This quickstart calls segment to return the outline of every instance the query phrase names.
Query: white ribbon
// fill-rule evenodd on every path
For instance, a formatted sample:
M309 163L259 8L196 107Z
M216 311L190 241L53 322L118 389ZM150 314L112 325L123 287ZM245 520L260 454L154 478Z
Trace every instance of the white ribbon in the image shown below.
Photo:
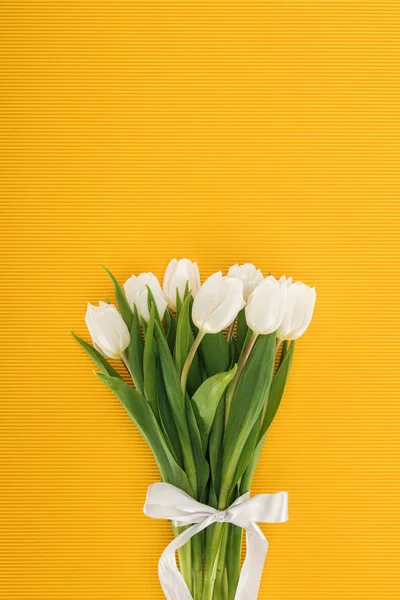
M193 524L193 526L185 530L170 543L160 557L158 570L160 582L167 600L193 600L188 588L178 569L175 555L176 551L195 535L215 522L234 524L246 530L246 541L247 551L234 600L256 600L260 584L265 559L268 549L268 542L256 522L278 523L288 521L288 496L286 491L273 494L261 494L250 498L249 493L242 495L226 510L218 510L197 501L175 486L165 483L154 483L148 489L144 512L148 517L168 519L179 525Z

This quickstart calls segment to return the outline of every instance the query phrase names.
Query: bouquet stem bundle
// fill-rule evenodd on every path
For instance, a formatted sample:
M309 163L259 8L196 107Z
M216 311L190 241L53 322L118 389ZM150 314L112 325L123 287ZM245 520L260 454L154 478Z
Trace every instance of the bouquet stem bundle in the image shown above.
M74 336L98 367L97 376L118 398L153 452L163 482L176 486L198 501L223 511L243 494L250 491L260 452L283 395L293 358L296 338L303 333L310 321L315 299L315 291L285 278L277 281L271 276L265 279L252 265L233 266L227 278L218 273L210 277L201 288L197 265L185 259L177 262L174 258L166 272L163 292L153 274L134 275L122 287L110 272L119 309L108 303L100 303L99 308L89 305L86 320L94 345ZM180 571L194 600L234 600L241 566L242 528L226 523L216 523L193 537L179 552ZM120 359L127 370L129 381L125 381L109 360ZM184 528L173 525L174 534L178 535Z

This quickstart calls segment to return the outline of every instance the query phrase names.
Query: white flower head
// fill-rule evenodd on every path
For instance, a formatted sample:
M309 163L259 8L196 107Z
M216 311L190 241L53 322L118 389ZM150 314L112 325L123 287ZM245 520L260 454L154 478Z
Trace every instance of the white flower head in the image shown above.
M98 307L88 303L85 321L92 339L94 347L104 355L112 359L121 358L121 355L130 343L130 334L128 328L119 312L114 305L100 302Z
M278 329L277 334L279 340L294 340L300 337L306 330L310 324L314 309L316 298L316 290L299 281L292 284L288 287L287 301L283 319Z
M242 265L236 264L230 267L228 271L228 277L234 277L238 278L242 281L243 285L243 295L246 302L251 294L258 285L264 278L261 270L256 268L252 263L246 263Z
M124 284L124 288L127 299L132 309L136 306L141 317L147 322L149 321L150 317L148 303L148 289L149 287L153 295L160 318L162 321L167 305L167 303L158 280L154 274L149 272L147 273L142 273L138 276L132 275Z
M255 289L250 296L245 311L247 324L252 331L258 334L269 334L275 332L281 324L284 314L287 296L287 289L291 282L291 279L287 280L284 276L278 281L271 275L264 279Z
M194 299L200 287L200 275L197 263L185 258L178 260L173 258L168 265L164 276L163 291L168 303L168 307L175 312L176 310L176 303L177 291L182 301L183 299L186 287L187 286Z
M193 321L200 330L205 333L218 333L230 325L234 320L241 309L246 305L243 296L243 284L240 279L227 277L223 277L221 271L219 271L208 278L201 287L194 300L192 314Z

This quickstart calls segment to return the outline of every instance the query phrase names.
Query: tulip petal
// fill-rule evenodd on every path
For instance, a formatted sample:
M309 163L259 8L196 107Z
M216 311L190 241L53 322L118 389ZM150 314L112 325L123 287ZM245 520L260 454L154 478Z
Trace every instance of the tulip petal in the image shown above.
M205 333L216 333L221 331L231 324L245 304L243 297L243 284L240 279L235 278L223 277L221 271L219 271L208 278L197 294L193 304L192 318L197 327Z

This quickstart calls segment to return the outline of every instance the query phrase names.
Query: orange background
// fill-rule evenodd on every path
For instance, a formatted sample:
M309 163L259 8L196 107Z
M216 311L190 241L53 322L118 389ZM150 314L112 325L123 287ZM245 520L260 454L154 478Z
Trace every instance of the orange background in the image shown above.
M147 486L158 478L152 457L115 398L92 375L92 364L70 336L71 329L88 338L83 321L86 305L113 291L99 264L105 263L123 282L130 274L152 269L160 278L171 256L196 258L204 277L237 261L253 261L267 273L291 275L317 287L317 304L312 327L298 344L289 386L260 462L253 492L290 491L290 522L264 528L271 545L260 593L260 600L392 600L400 598L399 543L399 344L400 324L399 311L400 6L398 1L175 1L69 0L1 1L1 39L2 281L0 299L1 399L0 600L94 600L163 599L157 579L157 559L170 537L169 524L146 519L141 512Z

